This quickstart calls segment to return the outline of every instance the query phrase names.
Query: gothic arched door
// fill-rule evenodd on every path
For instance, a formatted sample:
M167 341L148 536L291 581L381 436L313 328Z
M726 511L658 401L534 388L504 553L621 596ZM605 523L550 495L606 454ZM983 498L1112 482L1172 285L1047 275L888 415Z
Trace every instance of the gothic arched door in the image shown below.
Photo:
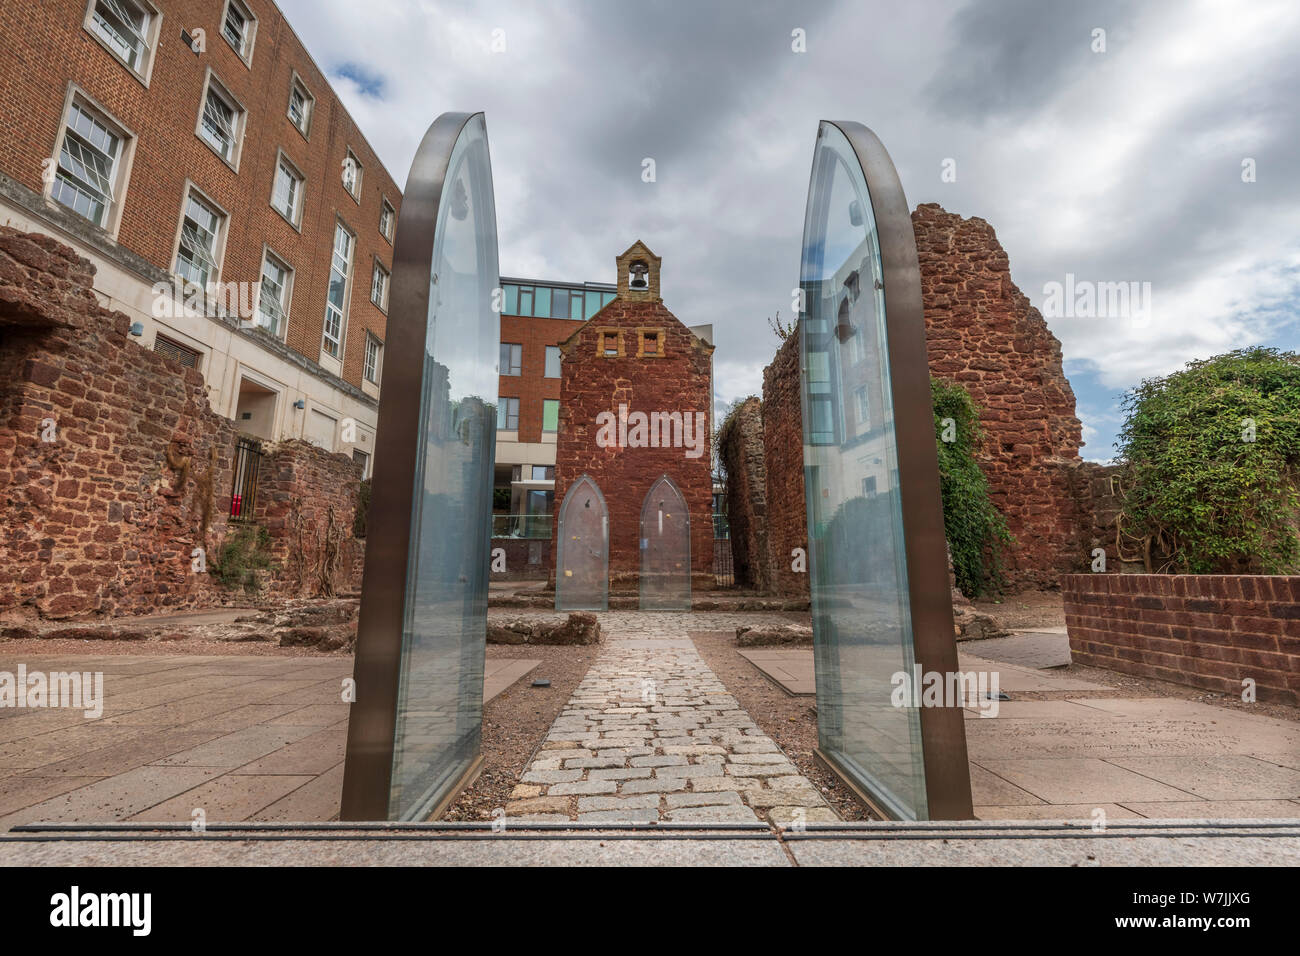
M644 499L640 522L640 609L645 610L689 610L691 605L690 515L683 495L671 478L665 475L655 481Z
M588 475L584 474L566 492L559 515L556 574L556 610L606 610L608 603L608 510L600 489Z

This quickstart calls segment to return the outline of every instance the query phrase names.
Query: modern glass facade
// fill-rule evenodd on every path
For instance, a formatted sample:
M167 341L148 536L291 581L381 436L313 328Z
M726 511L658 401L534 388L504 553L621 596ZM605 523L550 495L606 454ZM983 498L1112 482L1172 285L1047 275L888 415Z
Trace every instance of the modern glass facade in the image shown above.
M592 317L601 308L610 303L615 296L614 287L584 285L579 286L522 281L502 278L502 287L504 295L502 313L506 315L533 317L568 319L583 321Z

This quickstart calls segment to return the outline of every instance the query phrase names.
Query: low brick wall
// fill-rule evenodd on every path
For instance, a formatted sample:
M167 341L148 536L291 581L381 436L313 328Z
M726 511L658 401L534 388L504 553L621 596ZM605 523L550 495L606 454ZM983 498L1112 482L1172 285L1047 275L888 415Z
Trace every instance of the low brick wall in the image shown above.
M1151 575L1145 574L1073 574L1062 577L1064 607L1073 662L1240 695L1246 677L1255 680L1259 699L1300 705L1300 576Z

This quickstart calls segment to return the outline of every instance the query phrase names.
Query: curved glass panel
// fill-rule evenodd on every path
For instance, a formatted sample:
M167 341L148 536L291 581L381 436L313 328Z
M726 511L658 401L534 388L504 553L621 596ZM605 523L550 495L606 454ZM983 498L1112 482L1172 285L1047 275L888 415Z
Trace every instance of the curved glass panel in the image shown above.
M641 610L689 610L691 605L690 550L690 515L682 493L669 477L661 476L651 487L644 500L640 522L641 567L639 581Z
M898 472L898 454L888 356L883 270L872 202L864 174L851 143L836 126L824 122L819 129L806 212L800 283L805 299L800 329L805 475L820 747L885 808L903 820L928 818L918 709L894 704L894 692L904 674L910 685L915 666Z
M589 476L583 475L566 492L559 517L556 582L556 610L606 610L608 603L608 509L599 488Z
M443 184L434 235L420 401L421 445L416 460L389 818L406 819L426 815L477 757L480 745L492 483L496 417L499 322L491 297L499 281L494 198L484 118L480 113L467 120L453 147Z

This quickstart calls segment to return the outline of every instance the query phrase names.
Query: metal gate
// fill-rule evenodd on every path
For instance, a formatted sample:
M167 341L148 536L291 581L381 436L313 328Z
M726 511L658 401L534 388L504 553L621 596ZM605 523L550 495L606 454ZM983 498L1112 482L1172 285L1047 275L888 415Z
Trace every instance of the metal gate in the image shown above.
M735 586L734 560L728 520L726 514L714 513L713 518L714 579L715 586L721 588Z
M609 549L608 509L600 489L590 477L584 474L566 492L560 512L558 530L556 580L556 610L606 610L608 605L608 571Z
M665 475L655 481L644 499L640 523L640 609L645 610L689 610L691 605L690 515L682 494L672 479Z
M263 454L260 442L242 435L236 442L231 496L229 510L229 519L237 521L252 521L255 514L260 464Z

